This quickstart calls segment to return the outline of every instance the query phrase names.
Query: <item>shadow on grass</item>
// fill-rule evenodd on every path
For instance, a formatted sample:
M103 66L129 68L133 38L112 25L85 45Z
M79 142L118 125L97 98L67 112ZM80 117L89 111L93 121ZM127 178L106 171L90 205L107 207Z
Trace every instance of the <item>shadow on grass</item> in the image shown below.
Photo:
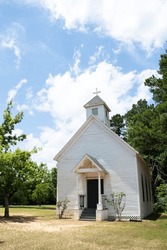
M0 223L14 222L15 223L27 223L35 221L37 218L36 216L12 216L8 218L7 218L0 216Z
M155 213L153 213L146 217L147 220L150 220L155 221L159 219L167 219L167 214Z
M60 219L57 217L58 220L70 220L74 217L70 216L64 216Z
M26 205L28 206L24 205L11 205L10 208L14 208L17 209L18 207L18 209L22 208L29 209L35 209L50 210L55 210L56 209L56 205L55 207L51 207L47 206L49 207L45 206L30 206Z

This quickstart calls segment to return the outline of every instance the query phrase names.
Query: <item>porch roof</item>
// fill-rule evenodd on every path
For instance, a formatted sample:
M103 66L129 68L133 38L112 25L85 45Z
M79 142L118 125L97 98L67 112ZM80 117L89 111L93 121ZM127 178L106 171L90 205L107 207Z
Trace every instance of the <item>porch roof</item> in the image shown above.
M77 173L82 173L95 172L99 172L107 174L108 173L106 169L101 165L97 159L87 154L82 158L82 159L74 168L72 172Z

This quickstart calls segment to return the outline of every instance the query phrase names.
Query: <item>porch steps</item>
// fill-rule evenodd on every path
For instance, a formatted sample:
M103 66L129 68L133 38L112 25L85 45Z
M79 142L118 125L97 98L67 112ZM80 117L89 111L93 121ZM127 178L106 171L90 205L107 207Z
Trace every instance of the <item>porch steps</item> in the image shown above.
M85 209L84 209L80 217L80 220L85 221L95 221L96 219L96 209L91 208L87 208Z

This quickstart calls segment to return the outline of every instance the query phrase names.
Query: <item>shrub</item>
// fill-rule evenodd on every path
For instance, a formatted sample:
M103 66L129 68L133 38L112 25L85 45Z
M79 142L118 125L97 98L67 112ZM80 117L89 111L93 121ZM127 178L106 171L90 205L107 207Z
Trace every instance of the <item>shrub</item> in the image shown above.
M107 203L113 207L115 211L118 221L122 221L121 220L122 211L124 210L126 203L125 199L126 195L124 192L119 192L121 193L113 193L110 195L111 199L107 199Z
M156 188L156 194L157 200L155 204L154 205L154 210L157 212L167 212L167 184L160 184L160 186Z
M67 208L67 203L68 205L69 201L67 198L64 200L59 200L57 203L58 215L59 219L62 219L64 212Z

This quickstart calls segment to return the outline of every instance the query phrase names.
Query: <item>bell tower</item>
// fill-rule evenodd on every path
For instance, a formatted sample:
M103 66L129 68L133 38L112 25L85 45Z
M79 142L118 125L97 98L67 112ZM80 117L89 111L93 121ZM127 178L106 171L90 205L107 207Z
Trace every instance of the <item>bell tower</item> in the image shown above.
M99 96L100 90L99 92L96 88L96 92L92 93L95 94L95 98L94 96L89 102L84 105L84 107L86 110L86 119L87 119L92 115L96 116L99 119L103 122L109 127L110 127L109 115L110 109L107 105Z

